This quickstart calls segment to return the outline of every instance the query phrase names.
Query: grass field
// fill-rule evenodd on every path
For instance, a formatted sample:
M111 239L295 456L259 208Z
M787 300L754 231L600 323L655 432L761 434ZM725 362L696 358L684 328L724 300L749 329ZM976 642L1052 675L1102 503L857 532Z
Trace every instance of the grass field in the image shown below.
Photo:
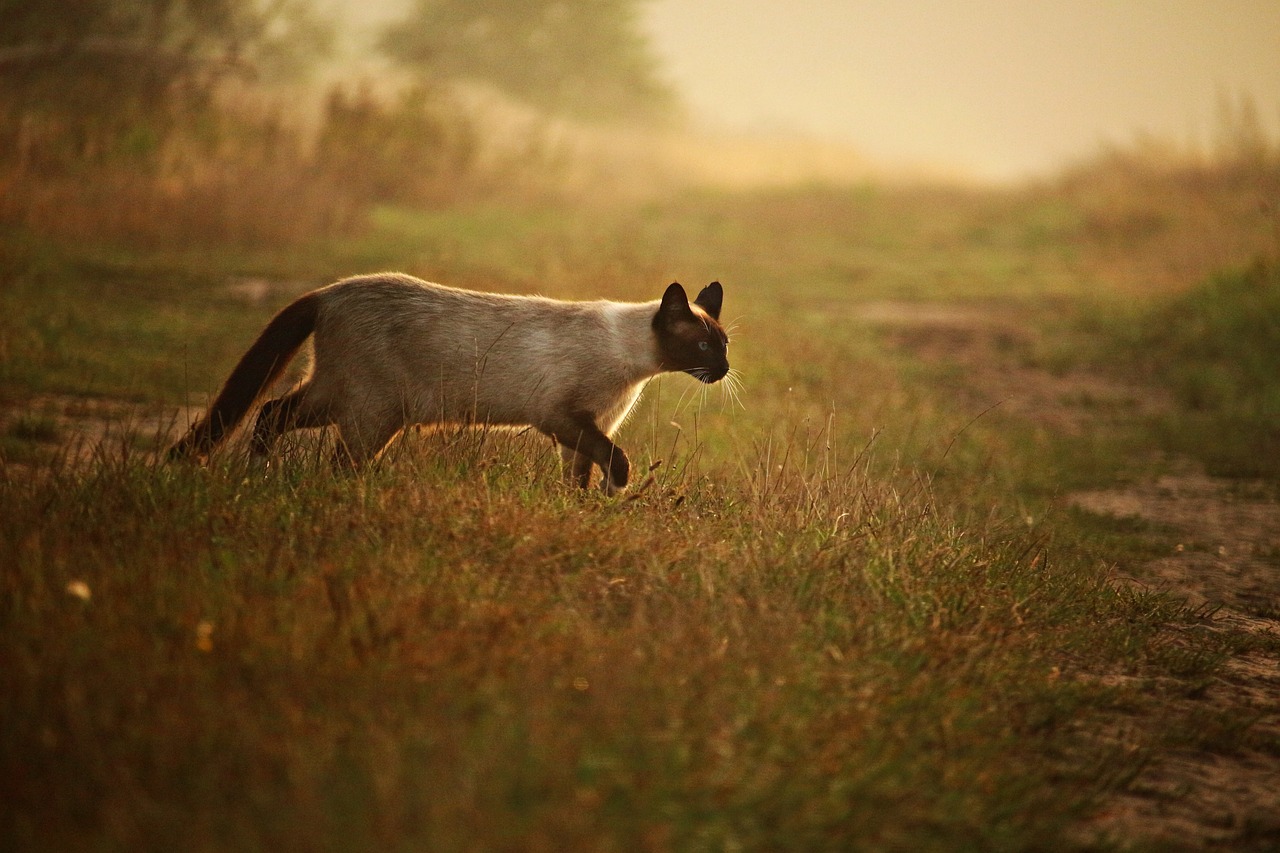
M464 205L437 212L377 209L363 234L285 250L68 244L12 229L0 238L0 635L0 834L6 849L547 850L947 850L1142 849L1152 838L1096 821L1144 769L1174 749L1280 754L1250 708L1189 705L1235 656L1280 654L1276 634L1215 625L1208 607L1165 587L1122 580L1182 544L1178 530L1072 509L1071 494L1151 479L1193 458L1275 493L1276 324L1255 321L1277 294L1275 223L1250 203L1259 183L1107 175L1017 191L865 187L684 194L630 205ZM573 298L655 299L668 282L723 281L743 406L676 375L657 380L619 438L640 475L624 500L563 490L550 446L537 436L451 431L405 435L370 470L339 476L321 461L323 437L302 436L265 472L232 450L205 469L156 463L154 452L213 391L267 318L294 295L342 275L395 268L459 286ZM1247 423L1253 439L1206 449L1200 435ZM1278 828L1254 822L1235 835L1263 850Z

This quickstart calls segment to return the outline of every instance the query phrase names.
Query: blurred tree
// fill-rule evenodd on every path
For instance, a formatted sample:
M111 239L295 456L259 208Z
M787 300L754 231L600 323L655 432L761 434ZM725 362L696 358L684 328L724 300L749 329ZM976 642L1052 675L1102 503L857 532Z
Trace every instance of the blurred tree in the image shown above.
M265 77L295 73L328 44L325 26L310 12L309 0L0 0L0 122L9 128L0 132L0 153L17 151L24 158L37 155L62 162L116 156L123 150L154 151L176 111L203 106L219 82L232 77ZM52 139L62 151L49 150Z
M596 118L631 116L653 118L667 112L673 104L673 93L661 79L647 38L638 25L639 7L644 0L415 0L414 8L404 20L386 29L381 46L393 59L435 80L471 80L489 84L511 96L554 113Z
M1250 94L1243 92L1235 95L1224 89L1218 91L1216 155L1223 164L1249 168L1258 168L1269 162L1273 156L1273 147L1269 132L1262 119L1256 101ZM1280 147L1276 147L1275 153L1280 153Z
M324 52L328 43L328 29L311 13L309 0L0 0L0 79L10 80L77 66L93 65L98 70L127 71L134 82L129 88L173 82L185 76L223 72L266 74L297 71L305 65L307 56Z

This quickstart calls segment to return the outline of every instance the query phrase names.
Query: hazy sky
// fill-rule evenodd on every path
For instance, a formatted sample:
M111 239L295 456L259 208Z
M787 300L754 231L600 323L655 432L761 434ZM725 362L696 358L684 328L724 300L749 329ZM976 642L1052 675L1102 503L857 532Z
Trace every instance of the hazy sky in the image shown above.
M1180 143L1213 140L1219 92L1250 93L1273 134L1280 125L1280 0L652 0L646 16L668 75L697 116L725 129L795 131L847 141L875 161L959 168L987 178L1020 177L1096 152L1104 141L1126 142L1143 130Z

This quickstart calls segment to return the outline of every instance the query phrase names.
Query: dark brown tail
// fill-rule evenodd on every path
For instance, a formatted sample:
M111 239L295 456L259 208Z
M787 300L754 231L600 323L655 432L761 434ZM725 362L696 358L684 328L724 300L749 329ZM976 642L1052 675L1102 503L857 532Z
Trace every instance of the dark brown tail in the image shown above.
M185 436L170 449L168 455L171 460L207 456L223 437L240 423L263 391L278 377L315 327L320 301L317 293L308 293L282 309L270 322L234 368L206 415L192 426Z

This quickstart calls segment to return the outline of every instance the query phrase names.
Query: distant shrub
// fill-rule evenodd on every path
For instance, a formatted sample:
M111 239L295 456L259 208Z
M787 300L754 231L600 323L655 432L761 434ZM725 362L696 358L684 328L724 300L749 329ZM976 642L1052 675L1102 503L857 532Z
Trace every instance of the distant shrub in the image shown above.
M341 179L350 193L366 200L427 203L450 200L463 192L478 162L481 135L473 120L441 93L420 86L407 89L389 103L374 96L366 86L349 95L342 87L334 87L327 98L316 148L316 166L319 172Z
M1065 170L1052 185L1053 198L1075 210L1074 231L1060 233L1085 266L1139 294L1182 290L1220 270L1236 267L1249 258L1265 257L1280 261L1280 141L1258 120L1258 111L1248 98L1221 100L1219 124L1213 145L1206 148L1184 145L1145 135L1128 145L1110 146L1096 156Z
M277 113L222 108L194 111L162 123L145 120L96 137L92 146L58 144L69 124L62 117L25 115L18 119L24 134L0 154L0 220L41 233L70 238L157 242L262 244L292 242L317 234L330 234L348 229L357 221L356 205L328 177L316 174L302 152L300 134L284 125Z
M433 207L480 195L554 181L552 157L533 130L488 132L462 103L419 86L388 97L374 96L368 88L331 90L315 128L307 130L300 109L263 102L262 93L246 90L206 101L175 100L162 108L105 126L80 115L37 111L0 99L0 222L64 238L160 243L267 245L295 243L359 230L372 204L389 203Z

